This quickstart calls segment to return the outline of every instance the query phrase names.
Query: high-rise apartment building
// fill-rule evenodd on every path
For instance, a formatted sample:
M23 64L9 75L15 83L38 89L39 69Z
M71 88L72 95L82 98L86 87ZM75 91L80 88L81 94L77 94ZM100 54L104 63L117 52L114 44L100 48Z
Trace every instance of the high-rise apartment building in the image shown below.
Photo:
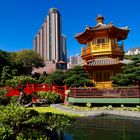
M34 41L33 50L34 50L43 58L45 63L47 63L51 64L51 62L56 64L56 69L59 68L65 69L66 67L66 57L67 59L66 52L66 37L62 35L62 25L60 12L55 8L50 8L47 16L46 17L44 22L37 35L35 36Z
M78 54L75 55L77 56L70 56L69 61L67 64L67 68L69 69L74 68L74 67L79 65L83 65L83 61L80 55Z
M136 47L138 48L133 48L128 50L125 54L126 55L136 55L140 54L140 47Z
M67 62L67 55L66 42L66 36L63 36L62 34L61 39L61 41L62 45L61 43L62 49L62 60L66 62Z

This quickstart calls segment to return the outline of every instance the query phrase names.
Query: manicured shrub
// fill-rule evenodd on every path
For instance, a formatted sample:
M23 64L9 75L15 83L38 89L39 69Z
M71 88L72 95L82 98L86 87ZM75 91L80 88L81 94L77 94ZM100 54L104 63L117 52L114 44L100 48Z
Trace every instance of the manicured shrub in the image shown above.
M28 83L31 84L36 83L36 79L32 78L34 77L28 76L15 76L11 79L6 81L6 85L13 87L15 87L19 85L19 84L23 84L23 85Z
M111 110L113 109L112 105L108 105L108 109Z
M72 118L65 115L59 114L46 113L45 116L46 122L47 120L48 125L51 129L56 128L60 128L58 129L68 126L73 119Z
M1 114L0 112L0 139L5 139L3 140L9 139L13 139L11 138L16 137L17 134L20 133L20 132L26 121L32 118L32 116L37 116L39 115L38 112L37 112L33 110L28 110L21 106L17 104L8 104L10 105L3 107L4 106L0 106L0 111L1 109L3 110Z
M89 109L91 107L91 103L89 101L87 104L86 102L86 105Z
M53 92L48 92L40 91L42 92L38 92L34 93L36 97L40 98L38 99L43 99L44 103L50 104L59 103L61 102L61 96L60 95Z
M4 83L0 82L0 87L3 87L4 85Z
M122 108L126 107L122 104L121 103L121 108Z
M41 139L39 138L46 140L53 134L53 130L55 130L55 128L62 128L70 124L71 120L71 117L70 117L63 115L51 113L44 113L40 114L36 111L31 109L27 109L17 104L10 104L7 106L0 106L0 110L2 110L2 113L0 113L0 139L4 140L11 139L15 140L15 139L19 140L24 139Z
M6 105L10 102L10 98L5 96L3 96L7 93L7 89L5 88L1 88L0 91L0 105Z
M138 104L136 107L139 112L140 110L140 106Z

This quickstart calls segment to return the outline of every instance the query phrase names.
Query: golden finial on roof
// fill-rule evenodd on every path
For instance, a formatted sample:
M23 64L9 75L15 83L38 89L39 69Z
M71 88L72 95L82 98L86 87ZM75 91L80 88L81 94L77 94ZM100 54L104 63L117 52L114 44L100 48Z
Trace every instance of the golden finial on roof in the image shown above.
M98 15L98 17L96 19L97 22L101 24L104 24L104 19L105 19L102 15Z

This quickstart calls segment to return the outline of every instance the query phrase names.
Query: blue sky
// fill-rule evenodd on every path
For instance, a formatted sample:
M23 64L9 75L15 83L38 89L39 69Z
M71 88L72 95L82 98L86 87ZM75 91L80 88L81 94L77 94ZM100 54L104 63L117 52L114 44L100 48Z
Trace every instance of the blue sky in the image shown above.
M24 49L32 49L33 43L33 36L37 33L43 22L45 18L48 13L48 9L53 7L58 8L61 14L62 18L62 30L63 34L67 36L67 50L68 56L73 55L80 52L80 44L76 41L74 37L76 33L83 32L86 25L92 26L96 25L96 20L97 15L102 14L105 18L105 23L107 24L111 22L118 27L129 26L131 30L127 38L124 42L125 46L125 50L128 50L129 48L138 47L140 46L140 0L0 0L0 49L7 51L18 51Z

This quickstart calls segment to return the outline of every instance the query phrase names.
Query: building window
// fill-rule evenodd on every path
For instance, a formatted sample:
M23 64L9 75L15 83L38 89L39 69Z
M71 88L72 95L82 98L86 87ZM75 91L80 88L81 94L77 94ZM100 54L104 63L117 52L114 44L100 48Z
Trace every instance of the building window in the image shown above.
M97 39L97 44L101 44L105 43L105 38L101 38Z

